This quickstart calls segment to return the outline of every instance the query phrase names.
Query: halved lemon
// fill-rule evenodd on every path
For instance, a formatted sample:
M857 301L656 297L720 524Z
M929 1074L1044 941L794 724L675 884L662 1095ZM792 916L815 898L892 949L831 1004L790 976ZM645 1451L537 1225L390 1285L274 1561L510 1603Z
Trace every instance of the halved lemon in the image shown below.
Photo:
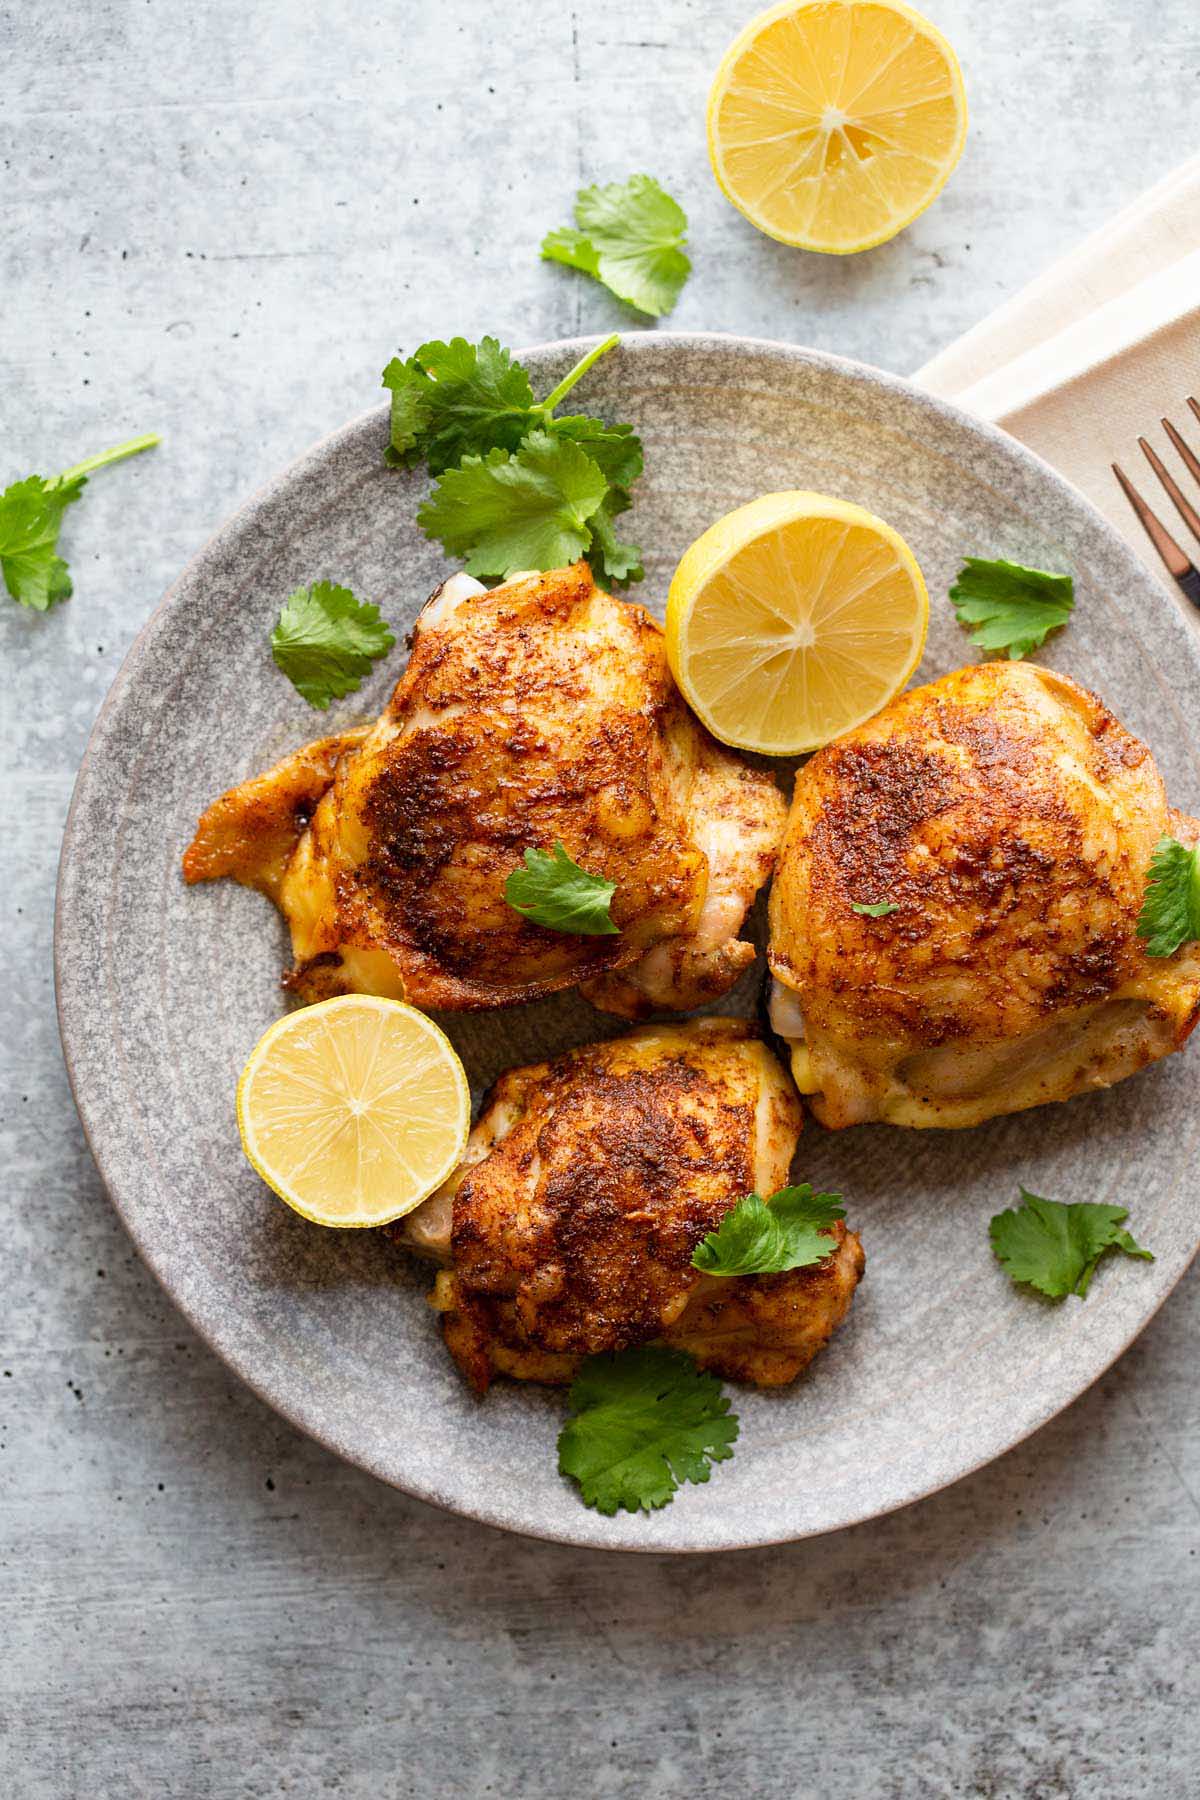
M446 1179L462 1157L469 1127L470 1099L465 1070L445 1034L424 1015L402 1002L350 994L317 1003L281 1018L264 1033L245 1065L237 1090L237 1115L244 1153L262 1179L293 1209L316 1224L341 1227L380 1226L411 1211Z
M951 45L929 21L902 0L786 0L753 20L731 45L717 71L708 103L708 146L716 179L729 200L762 231L785 243L820 252L845 254L869 248L894 236L935 200L960 158L967 128L967 106L959 64Z
M856 505L810 491L764 495L718 520L686 551L670 583L666 620L666 649L673 676L691 707L716 738L737 747L772 755L796 754L817 748L872 716L904 687L920 660L928 624L928 596L920 569L908 546L893 527Z

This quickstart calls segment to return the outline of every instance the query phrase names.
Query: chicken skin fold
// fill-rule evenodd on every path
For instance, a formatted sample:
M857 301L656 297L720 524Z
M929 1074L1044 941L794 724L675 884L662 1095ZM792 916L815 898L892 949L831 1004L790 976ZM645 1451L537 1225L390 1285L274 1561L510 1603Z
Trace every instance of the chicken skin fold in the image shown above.
M773 1386L789 1382L812 1360L847 1313L865 1263L858 1237L839 1222L829 1232L830 1255L819 1264L780 1274L723 1278L702 1274L690 1265L698 1243L740 1198L755 1190L766 1198L785 1182L803 1120L794 1088L771 1051L742 1020L707 1019L674 1026L650 1027L503 1075L492 1090L459 1169L437 1194L389 1230L399 1241L444 1263L432 1296L449 1350L472 1387L482 1394L495 1373L554 1384L569 1382L585 1356L654 1341L682 1349L722 1376Z
M834 1128L876 1119L913 1127L961 1127L1115 1083L1181 1047L1200 1015L1200 944L1188 944L1166 959L1151 958L1136 930L1153 848L1164 833L1194 846L1200 823L1170 809L1153 757L1096 698L1062 675L1025 662L991 662L965 668L901 696L870 721L815 755L799 774L770 904L771 1022L792 1047L793 1073L819 1120ZM879 918L854 912L854 905L889 905Z
M489 592L464 575L439 588L417 620L407 667L379 721L365 730L323 740L219 798L204 814L183 864L189 883L228 875L269 894L289 921L295 962L287 983L305 1000L361 991L451 1011L511 1005L577 985L602 1009L637 1018L655 1009L690 1010L725 992L754 959L753 946L737 937L746 913L771 870L787 810L772 777L716 743L692 717L670 679L660 626L642 608L599 591L583 563L570 569L518 577ZM506 903L503 889L526 849L550 850L558 841L583 869L616 884L610 908L617 935L575 935L532 924Z

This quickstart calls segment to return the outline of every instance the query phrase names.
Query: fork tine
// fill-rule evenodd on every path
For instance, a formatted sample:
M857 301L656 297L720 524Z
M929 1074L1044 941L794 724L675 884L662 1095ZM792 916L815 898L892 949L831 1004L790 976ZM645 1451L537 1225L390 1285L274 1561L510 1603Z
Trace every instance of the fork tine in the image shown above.
M1188 557L1135 488L1118 464L1112 463L1113 471L1168 572L1178 581L1195 572Z
M1200 402L1196 397L1188 396L1188 405L1199 422L1200 420Z
M1200 542L1200 515L1188 501L1148 441L1143 437L1139 437L1138 442L1151 467L1185 523L1196 538Z
M1191 475L1200 483L1200 460L1168 419L1163 418L1162 423L1174 447Z

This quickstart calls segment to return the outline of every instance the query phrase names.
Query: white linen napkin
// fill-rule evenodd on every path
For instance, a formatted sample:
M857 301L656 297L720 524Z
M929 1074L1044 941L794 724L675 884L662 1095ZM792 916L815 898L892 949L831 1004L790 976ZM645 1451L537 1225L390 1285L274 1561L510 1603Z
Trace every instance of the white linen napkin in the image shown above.
M1200 616L1171 583L1110 469L1118 460L1178 541L1200 563L1200 544L1193 542L1137 447L1138 435L1147 436L1190 497L1200 501L1159 423L1168 416L1200 455L1200 429L1186 404L1188 395L1200 396L1200 160L1199 156L1182 166L916 373L917 383L1010 431L1048 461L1089 498L1169 590L1198 631Z

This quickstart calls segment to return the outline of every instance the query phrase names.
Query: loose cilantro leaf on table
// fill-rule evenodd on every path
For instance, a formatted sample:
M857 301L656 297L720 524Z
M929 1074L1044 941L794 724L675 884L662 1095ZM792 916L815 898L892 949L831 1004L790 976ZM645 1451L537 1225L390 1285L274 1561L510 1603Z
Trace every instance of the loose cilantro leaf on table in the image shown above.
M556 841L552 853L528 848L524 853L524 866L511 872L505 884L505 899L512 908L535 923L554 930L581 935L612 935L620 931L610 916L610 905L617 884L583 870L571 859L561 842Z
M836 1248L829 1229L845 1216L840 1193L815 1193L808 1183L780 1189L765 1202L757 1193L744 1197L723 1217L717 1230L706 1235L693 1253L692 1265L707 1274L728 1277L782 1272L815 1264L830 1256Z
M1137 924L1137 933L1146 941L1146 954L1157 958L1169 957L1186 942L1200 940L1200 851L1186 846L1170 836L1162 836L1153 851L1147 875L1143 904Z
M899 906L895 903L882 902L878 903L863 903L853 902L850 909L857 914L873 918L878 918L886 916L899 910Z
M350 589L324 580L292 592L271 634L272 655L277 665L311 706L325 711L332 700L355 691L374 664L392 648L396 639L375 605L358 601Z
M620 1509L649 1511L669 1503L682 1481L707 1482L711 1464L731 1458L739 1426L716 1376L698 1370L687 1354L649 1345L614 1354L588 1357L569 1391L572 1415L558 1438L559 1471L578 1481L584 1503L611 1517Z
M32 475L9 486L0 496L0 567L8 593L20 604L42 612L71 595L73 586L66 561L57 554L57 543L66 508L80 498L89 473L151 447L160 441L156 435L148 434L88 458L54 478Z
M1074 589L1072 576L1025 567L1009 561L967 558L955 584L948 591L960 623L969 630L971 641L986 651L1004 651L1015 661L1042 645L1050 631L1065 624L1074 607Z
M687 233L687 215L654 178L643 174L631 176L626 182L585 188L578 191L574 209L575 227L550 231L541 245L541 256L581 271L609 288L618 298L651 316L661 316L672 309L690 272L691 262L682 247Z
M1112 1249L1140 1259L1154 1260L1152 1253L1139 1245L1122 1226L1128 1215L1127 1208L1097 1203L1062 1204L1032 1194L1021 1186L1022 1205L993 1216L988 1232L996 1257L1014 1282L1026 1283L1051 1298L1060 1299L1071 1293L1084 1298L1100 1258Z
M382 377L392 396L391 441L385 458L395 466L411 467L425 461L438 482L417 516L427 535L439 539L450 554L467 556L471 574L500 579L521 568L548 569L587 556L597 579L622 583L642 578L641 550L618 540L612 521L630 506L629 488L643 470L643 447L631 426L583 414L557 416L556 409L596 361L620 341L615 334L586 353L547 397L535 400L527 371L492 337L473 345L462 339L425 344L408 360L392 359Z

